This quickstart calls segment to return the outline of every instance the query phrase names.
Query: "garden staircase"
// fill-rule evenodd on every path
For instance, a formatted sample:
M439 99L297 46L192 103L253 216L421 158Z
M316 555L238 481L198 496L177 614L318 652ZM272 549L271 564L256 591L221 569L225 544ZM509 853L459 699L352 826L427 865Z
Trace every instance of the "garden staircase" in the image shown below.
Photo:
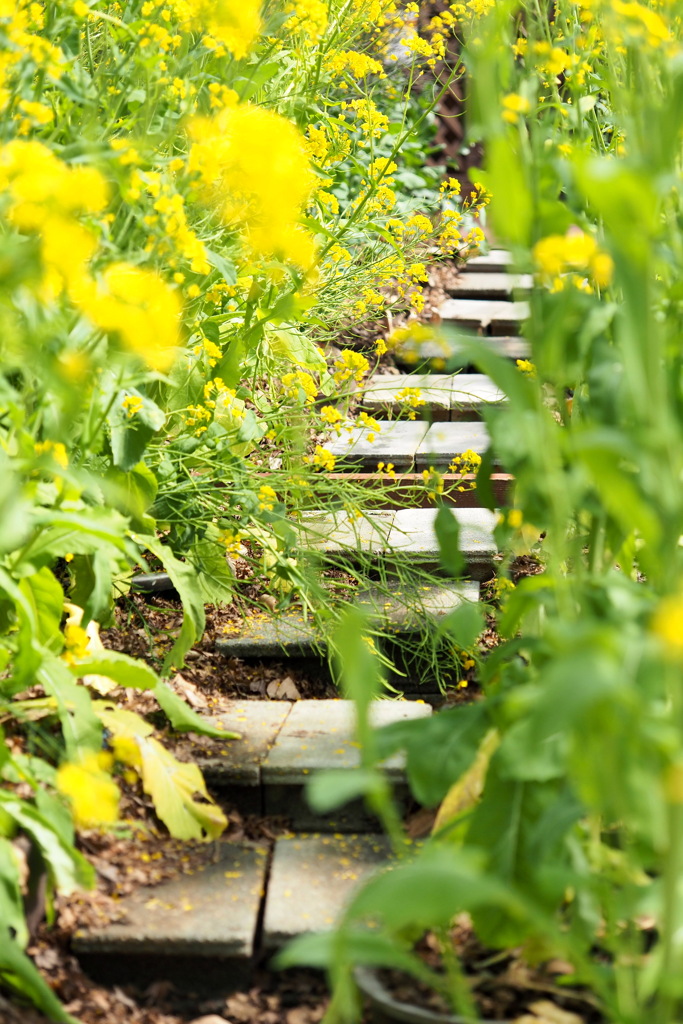
M294 935L329 930L360 880L388 860L388 846L360 800L329 816L312 812L305 798L305 785L319 769L350 770L360 763L353 702L341 700L234 701L221 720L224 729L241 733L241 739L217 743L212 753L197 759L214 796L247 812L288 818L292 832L266 845L217 841L214 861L203 869L152 889L140 889L122 902L125 919L75 936L74 948L87 968L108 980L155 980L165 976L200 993L208 988L228 989L246 984L254 961L268 956ZM342 471L377 481L377 462L392 463L403 481L433 467L444 470L464 450L485 451L489 438L480 413L486 404L505 400L490 381L480 374L376 375L365 392L364 407L377 418L390 415L401 387L421 387L425 419L387 422L372 441L367 427L330 442ZM353 559L360 549L369 565L382 563L385 571L402 558L436 567L440 557L433 530L434 508L372 508L373 490L368 489L369 509L359 518L324 510L304 516L299 526L308 549ZM507 275L507 255L495 252L470 262L440 311L444 322L476 332L482 343L515 359L527 355L525 343L516 334L526 314L526 303L513 300L513 288L526 288L530 282ZM454 513L460 523L461 545L470 580L460 584L444 578L419 596L430 628L461 602L478 600L479 582L492 574L496 553L493 538L494 514L475 505L474 491L456 492ZM300 613L255 616L239 631L219 639L218 648L225 656L263 658L309 655L323 651L326 639ZM425 629L425 619L414 617L415 594L393 587L389 600L369 582L358 598L370 619L389 633ZM371 710L376 725L431 715L432 708L422 700L376 701ZM401 801L407 799L403 759L399 755L384 763ZM498 480L503 492L509 480L501 473Z

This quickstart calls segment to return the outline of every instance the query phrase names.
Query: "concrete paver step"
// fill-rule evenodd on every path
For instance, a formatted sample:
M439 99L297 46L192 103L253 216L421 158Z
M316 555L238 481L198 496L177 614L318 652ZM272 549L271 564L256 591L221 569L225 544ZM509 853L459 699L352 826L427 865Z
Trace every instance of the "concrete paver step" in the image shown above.
M468 273L465 271L457 277L447 290L453 298L511 299L513 295L530 291L533 285L533 276L528 274L518 275L505 273L483 272Z
M416 589L394 590L390 595L373 587L359 592L354 603L367 614L374 626L405 634L430 628L437 619L458 607L465 600L477 601L479 596L479 584L466 582L427 586ZM310 656L327 650L327 638L312 618L305 619L298 610L277 615L258 613L247 618L234 632L223 635L216 643L216 648L227 657Z
M345 554L352 559L355 551L390 563L398 557L409 555L413 562L430 564L439 567L439 549L434 530L435 509L418 508L370 512L365 513L358 519L346 512L328 513L307 513L299 523L301 546L333 555ZM496 518L492 512L479 508L455 508L452 512L460 526L460 549L465 561L469 575L476 579L488 578L496 551L493 533Z
M333 927L356 890L369 876L387 863L391 852L385 837L377 834L333 836L293 835L276 840L263 922L263 944L266 949L275 949L296 936L311 932L317 933L328 931Z
M337 809L325 818L310 809L307 801L305 787L314 771L357 768L360 764L360 751L355 738L356 711L353 702L342 700L301 700L294 703L288 716L262 766L264 813L285 815L297 830L330 830L334 832L373 831L377 826L376 819L361 800L353 801ZM371 706L371 721L377 727L401 720L424 717L432 713L429 704L411 700L377 700ZM397 754L385 761L383 768L395 785L395 795L400 804L408 798L403 754Z
M415 465L417 470L427 469L431 466L441 470L448 467L454 458L469 450L481 455L489 448L490 437L485 424L479 421L457 421L453 422L432 424L417 448L415 456Z
M434 419L445 419L478 418L485 406L504 401L504 393L484 374L461 373L457 374L377 374L372 377L364 389L362 404L365 409L377 417L405 412L406 404L399 396L406 388L419 390L419 396L425 403L417 407L417 413L422 417L427 413Z
M474 359L468 352L467 356L455 340L445 338L419 342L408 340L392 353L397 365L403 368L418 367L421 372L442 373L446 369L466 368L473 365ZM527 341L517 336L480 336L475 339L482 348L490 350L505 358L514 360L529 358L530 347Z
M75 953L114 954L135 958L147 955L213 957L246 959L251 956L261 902L266 880L267 848L256 844L220 841L217 845L218 860L195 872L161 884L153 889L139 888L121 901L121 909L125 911L125 918L88 931L77 931L72 941Z
M492 249L487 253L469 259L466 264L466 271L469 273L480 273L503 272L511 267L512 261L512 257L510 251L499 249Z
M416 420L412 421L391 421L383 424L380 432L364 427L356 428L348 434L326 443L325 447L336 456L340 468L346 466L373 471L379 463L392 464L398 470L415 468L421 470L433 465L438 468L448 467L454 456L459 456L468 449L481 454L488 448L489 436L485 424L479 421L429 422Z
M518 333L522 324L529 316L529 304L524 301L516 302L488 299L452 298L444 301L439 309L439 314L444 324L451 324L480 333L503 335Z

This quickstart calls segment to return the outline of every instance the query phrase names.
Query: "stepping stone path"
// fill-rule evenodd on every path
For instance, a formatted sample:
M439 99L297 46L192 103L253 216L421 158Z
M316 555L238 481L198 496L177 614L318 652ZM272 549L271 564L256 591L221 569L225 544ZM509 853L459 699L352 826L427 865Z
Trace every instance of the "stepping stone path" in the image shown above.
M376 821L359 800L328 814L315 814L306 802L306 784L317 771L329 769L350 771L360 765L353 703L344 700L235 701L216 723L242 738L201 748L195 758L216 798L248 812L286 818L292 831L266 844L218 840L212 864L151 889L140 889L119 902L123 919L76 935L73 951L95 970L130 980L132 976L169 977L179 984L245 985L254 960L269 954L294 935L331 929L356 887L372 872L390 867L390 851ZM472 373L376 375L364 390L361 406L382 422L382 430L358 429L327 441L343 472L376 471L377 462L392 463L396 472L416 476L432 467L442 471L467 450L484 453L490 441L482 413L505 398L488 377ZM328 509L305 513L293 523L299 534L299 558L323 559L340 567L356 562L388 573L407 560L439 572L439 550L434 531L435 508L371 508L357 516ZM455 583L447 578L416 591L370 583L356 595L356 604L366 612L369 628L382 636L435 628L443 617L466 601L479 600L479 582L492 575L496 553L493 512L475 506L454 508L469 581ZM516 298L530 288L530 279L509 274L509 254L496 250L470 261L440 310L443 322L479 333L480 341L509 358L525 358L528 347L516 334L528 313L527 303ZM280 615L258 614L217 640L218 650L227 657L280 658L324 653L329 642L321 625L294 610ZM376 726L431 715L429 703L406 699L377 701L370 708ZM383 765L400 801L407 797L403 756L398 754ZM419 419L392 419L406 408L399 394L404 388L419 388L424 402L414 410ZM160 581L151 577L139 589L157 590Z

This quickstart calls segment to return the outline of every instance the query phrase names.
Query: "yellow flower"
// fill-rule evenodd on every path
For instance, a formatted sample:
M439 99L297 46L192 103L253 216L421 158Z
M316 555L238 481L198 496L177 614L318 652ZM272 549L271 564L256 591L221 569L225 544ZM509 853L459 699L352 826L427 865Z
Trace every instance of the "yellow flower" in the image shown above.
M113 823L118 819L119 788L103 767L110 759L105 756L91 753L84 756L79 763L65 763L58 769L56 779L57 790L69 799L77 826L84 828Z
M282 378L282 384L285 390L287 397L295 401L299 401L301 393L303 393L305 403L312 404L316 399L318 392L318 388L312 377L307 373L298 369L297 371L285 374Z
M348 380L353 379L356 383L360 383L369 369L369 362L362 354L345 349L335 361L333 365L333 376L336 382L340 384Z
M317 185L308 162L303 139L294 125L273 111L245 103L219 111L213 118L196 117L190 121L189 132L192 142L188 158L188 171L196 176L208 201L216 202L225 223L240 230L246 247L261 257L279 257L305 268L309 267L316 253L313 237L297 224Z
M61 442L55 442L48 440L47 441L39 442L34 445L34 450L36 455L49 454L59 466L65 469L68 465L69 461L65 445Z
M666 596L660 601L652 617L650 627L652 632L662 644L665 654L674 659L683 659L683 594L679 594Z
M137 354L153 369L163 371L168 369L174 361L179 340L179 322L182 309L176 292L165 283L155 272L121 262L107 268L98 283L88 282L71 297L94 324L109 333L117 335L126 347Z
M503 105L502 115L503 119L513 124L518 122L520 114L527 114L530 110L530 105L529 100L516 93L510 93L503 98Z
M530 378L535 379L537 375L536 367L531 361L524 359L517 359L516 364L517 368L524 374Z
M316 445L313 456L307 456L305 460L319 470L331 472L334 470L336 460L334 455L327 449L320 445Z
M421 392L419 388L405 387L396 393L396 401L404 408L408 410L408 418L412 420L416 419L416 410L421 406L425 404L425 400L421 397Z
M139 396L126 396L122 402L122 406L126 412L128 419L132 419L143 407L143 399Z
M270 485L265 484L261 485L258 493L259 507L261 511L273 511L275 502L277 501L277 495L274 489Z

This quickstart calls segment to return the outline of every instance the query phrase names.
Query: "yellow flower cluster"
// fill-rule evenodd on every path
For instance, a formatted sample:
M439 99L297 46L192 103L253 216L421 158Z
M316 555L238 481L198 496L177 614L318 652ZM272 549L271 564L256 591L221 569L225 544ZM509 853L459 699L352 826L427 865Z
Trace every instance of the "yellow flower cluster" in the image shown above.
M326 59L326 67L332 74L341 75L347 72L354 78L361 79L371 75L376 75L380 78L386 78L386 74L380 62L366 54L351 50L334 52Z
M332 472L335 467L336 459L332 452L318 444L315 448L313 456L306 456L304 460L319 471L323 471Z
M119 789L109 773L113 763L112 755L104 752L96 753L86 753L79 762L63 764L57 771L56 782L57 791L67 797L71 805L76 825L82 828L86 828L113 823L118 819Z
M213 117L194 117L188 125L192 143L188 158L188 171L197 177L207 201L217 206L225 223L240 230L246 248L261 257L278 257L304 268L310 267L315 253L313 237L297 223L310 198L316 183L308 162L303 139L294 125L273 111L246 103L220 111Z
M426 403L422 396L420 388L414 387L405 387L396 393L396 400L402 408L407 410L409 419L413 421L416 417L418 409Z
M586 272L595 284L604 288L611 282L613 271L613 262L610 255L600 249L595 239L576 228L570 230L564 235L552 235L540 240L534 247L533 254L538 273L542 281L557 290L565 286L563 275L571 274L570 280L575 284L574 274L578 271Z
M369 362L362 354L349 350L344 350L334 362L333 367L333 376L335 381L339 384L352 380L360 384L369 369Z
M282 380L285 395L292 400L296 401L300 401L302 397L304 402L311 405L316 399L318 392L318 388L312 376L301 369L293 372L283 375Z
M291 14L287 22L287 30L305 35L308 43L317 43L325 33L328 25L328 5L322 0L295 0L286 7L286 11Z

